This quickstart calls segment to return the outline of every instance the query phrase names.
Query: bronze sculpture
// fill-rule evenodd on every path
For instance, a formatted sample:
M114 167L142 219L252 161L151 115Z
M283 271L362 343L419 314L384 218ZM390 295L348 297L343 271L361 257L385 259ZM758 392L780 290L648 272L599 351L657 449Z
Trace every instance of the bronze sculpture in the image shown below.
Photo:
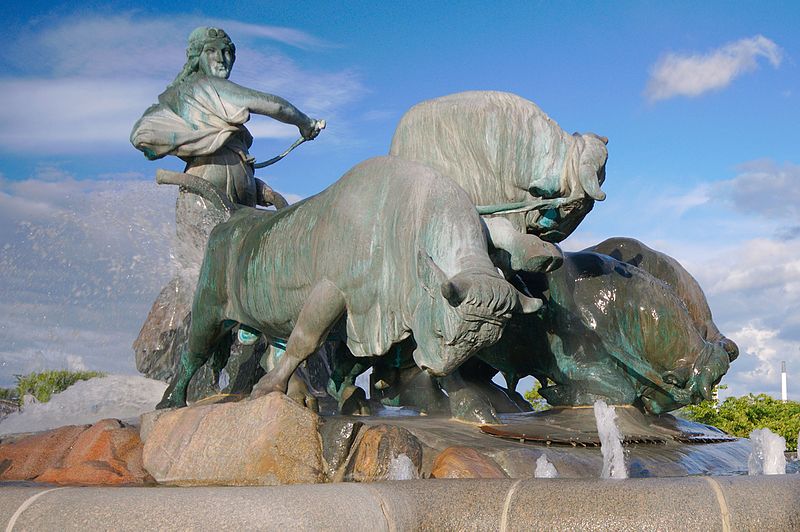
M159 103L151 106L134 126L131 136L131 143L151 161L172 154L187 162L185 171L207 180L226 193L232 202L250 206L257 205L283 207L287 203L262 181L254 177L254 161L247 152L254 140L244 125L249 119L251 113L261 114L298 127L304 139L314 139L319 133L322 123L310 118L283 98L243 87L228 80L235 60L235 46L223 29L199 27L189 35L186 64L176 78L159 97Z
M245 125L253 112L298 126L302 136L292 147L305 140L313 140L324 126L324 121L311 119L283 98L243 87L228 80L235 60L236 48L226 32L218 28L200 27L190 33L185 64L175 79L136 123L131 134L131 142L152 161L172 154L187 162L184 171L202 178L222 190L230 201L241 205L283 208L288 204L283 197L254 175L256 164L248 152L253 140ZM188 333L191 303L207 239L212 228L226 217L213 204L186 190L180 190L176 205L177 238L175 253L177 272L156 300L134 345L137 368L151 378L170 379L173 375ZM264 347L238 346L248 371L252 373L258 366L258 350ZM206 380L217 380L220 368L213 368ZM248 388L248 378L243 378L237 388Z
M286 339L287 348L275 367L254 388L252 397L275 391L286 392L289 380L300 363L321 346L331 332L337 334L355 357L379 357L412 334L417 345L412 355L417 366L435 376L446 376L478 350L497 341L513 311L535 312L542 303L515 290L498 272L488 257L486 239L481 221L463 190L431 168L395 157L377 157L356 166L325 191L275 213L234 206L212 186L188 174L162 174L162 180L190 188L231 211L231 217L212 231L194 300L188 352L181 359L182 370L159 407L185 406L186 388L197 369L213 355L218 356L230 348L228 331L239 322L274 338Z
M501 268L517 271L551 271L561 263L561 251L554 245L568 236L592 208L595 201L602 201L606 195L600 188L605 178L606 148L607 139L591 133L569 135L532 102L512 94L492 91L472 91L445 96L417 104L404 115L394 133L390 154L426 164L452 179L466 191L484 217L495 252L495 260Z
M352 411L367 413L363 395L353 394L355 375L374 364L374 393L391 403L405 397L422 410L449 409L456 416L475 421L496 421L493 399L503 396L489 382L494 371L502 370L511 389L502 408L525 408L513 389L520 376L533 375L548 385L541 392L554 404L584 404L598 397L635 405L657 414L706 397L737 354L735 345L718 332L697 283L674 260L626 240L608 241L582 253L564 255L556 244L568 236L604 195L607 138L592 134L567 134L533 103L506 92L468 92L422 102L403 116L394 136L389 156L367 160L322 193L290 207L253 175L253 161L247 151L252 140L243 125L253 111L299 126L303 139L313 139L325 123L310 119L285 100L227 82L236 50L223 30L200 27L191 34L185 69L135 126L131 141L151 159L175 154L188 162L184 174L161 172L161 182L183 185L180 200L193 196L219 214L200 236L201 250L211 226L222 220L212 234L194 300L188 350L161 406L184 406L187 386L199 366L211 358L218 370L224 365L232 342L229 331L240 323L243 330L262 333L287 348L254 390L253 396L284 390L298 365L326 340L335 340L328 392ZM426 393L403 393L403 387L423 380ZM531 310L544 306L537 314L511 317L513 309ZM269 203L281 209L275 214L251 209Z

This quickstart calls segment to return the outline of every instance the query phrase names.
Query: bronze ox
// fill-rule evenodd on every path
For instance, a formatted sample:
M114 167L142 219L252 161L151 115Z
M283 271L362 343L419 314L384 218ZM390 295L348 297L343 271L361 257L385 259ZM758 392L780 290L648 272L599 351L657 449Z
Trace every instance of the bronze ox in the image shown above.
M563 268L545 275L521 274L521 278L532 293L541 295L547 301L538 316L511 320L501 341L481 352L479 357L506 375L512 389L520 377L531 374L544 384L550 379L556 384L543 387L540 393L553 405L591 404L597 397L620 404L639 404L647 411L657 414L711 397L713 388L726 372L738 352L731 349L732 342L706 337L676 289L644 270L606 255L584 251L566 254Z
M271 337L287 339L286 352L254 388L253 396L285 390L297 366L323 343L334 328L339 332L351 353L357 357L379 356L412 334L417 346L412 355L417 365L433 375L448 375L475 352L497 341L513 311L534 312L542 301L522 295L499 274L489 258L484 228L467 195L457 185L427 166L393 157L379 157L359 164L325 191L275 213L224 205L231 213L230 219L214 228L208 243L193 304L187 352L181 358L181 368L160 407L185 405L186 389L194 373L212 354L229 352L231 327L238 323ZM213 188L182 173L170 181L223 204L225 200Z
M600 187L604 180L607 156L606 139L593 134L568 134L532 102L511 93L476 91L455 94L423 102L412 107L402 118L394 134L390 154L425 164L452 179L463 188L485 218L493 247L500 251L495 258L512 270L550 271L561 263L561 251L553 243L561 241L569 235L598 201L606 197Z

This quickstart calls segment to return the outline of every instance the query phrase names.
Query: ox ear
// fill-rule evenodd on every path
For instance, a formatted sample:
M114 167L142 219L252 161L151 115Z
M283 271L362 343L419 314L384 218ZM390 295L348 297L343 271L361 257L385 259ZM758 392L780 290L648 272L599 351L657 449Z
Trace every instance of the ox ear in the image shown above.
M430 295L435 297L440 288L447 280L446 274L437 266L429 255L423 250L418 250L417 259L417 274L425 289Z
M600 188L600 184L599 169L595 169L594 164L589 164L586 162L579 166L579 180L582 187L588 196L597 201L602 201L606 198L606 194Z

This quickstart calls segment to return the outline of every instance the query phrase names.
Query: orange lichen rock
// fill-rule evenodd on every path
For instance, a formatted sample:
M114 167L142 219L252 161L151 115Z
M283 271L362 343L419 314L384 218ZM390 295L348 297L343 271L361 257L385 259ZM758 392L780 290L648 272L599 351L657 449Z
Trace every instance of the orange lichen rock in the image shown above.
M13 443L0 445L0 480L29 480L59 484L96 485L124 485L152 483L153 479L142 466L142 443L139 437L138 430L113 419L107 419L90 426L68 426L24 438Z
M432 478L507 478L505 472L491 459L474 449L467 447L452 446L447 448L436 457L431 474Z

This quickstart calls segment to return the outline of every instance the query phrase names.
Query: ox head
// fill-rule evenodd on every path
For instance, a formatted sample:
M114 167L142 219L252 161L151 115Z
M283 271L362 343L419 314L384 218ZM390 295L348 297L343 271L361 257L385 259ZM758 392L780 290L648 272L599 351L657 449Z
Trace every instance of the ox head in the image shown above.
M600 189L605 180L607 158L608 154L606 146L608 139L591 133L583 134L575 133L565 161L560 182L557 188L548 189L547 180L532 183L529 188L530 194L536 197L547 198L559 198L558 203L549 208L533 210L526 215L526 227L543 240L551 242L559 242L568 236L591 210L595 201L603 201L607 195Z
M541 300L525 296L513 287L498 272L478 270L465 271L448 278L426 253L420 251L417 260L417 272L425 295L415 311L413 332L417 347L413 354L416 365L435 376L444 376L453 371L477 351L498 341L506 324L514 311L529 313L537 311L542 305Z
M704 400L712 399L713 389L727 372L735 356L727 346L720 342L705 342L702 350L692 361L686 358L681 359L676 366L662 374L663 381L656 387L646 389L642 396L642 401L646 410L654 414L660 414L690 404L696 404Z

